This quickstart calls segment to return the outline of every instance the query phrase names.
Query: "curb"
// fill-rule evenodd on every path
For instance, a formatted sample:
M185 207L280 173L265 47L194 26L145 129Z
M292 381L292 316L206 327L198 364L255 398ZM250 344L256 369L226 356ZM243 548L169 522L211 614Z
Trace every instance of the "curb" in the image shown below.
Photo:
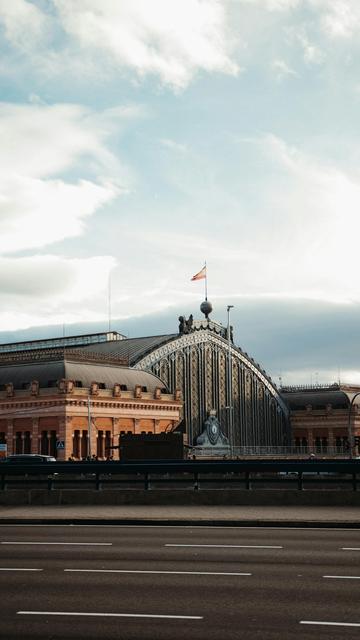
M263 520L214 520L208 519L198 520L176 519L153 519L131 518L127 519L121 518L107 519L85 518L10 518L4 519L0 518L0 525L62 525L67 526L71 525L82 526L96 525L109 526L191 526L199 527L203 526L222 527L254 527L265 528L269 527L280 528L316 528L321 529L325 528L340 529L360 529L360 522L309 521Z

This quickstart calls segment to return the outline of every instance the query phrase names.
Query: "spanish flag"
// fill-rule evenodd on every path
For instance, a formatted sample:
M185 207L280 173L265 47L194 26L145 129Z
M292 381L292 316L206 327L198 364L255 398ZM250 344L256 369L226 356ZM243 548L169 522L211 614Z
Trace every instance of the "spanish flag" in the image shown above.
M206 278L206 265L204 265L204 267L196 274L191 278L191 281L194 281L204 279Z

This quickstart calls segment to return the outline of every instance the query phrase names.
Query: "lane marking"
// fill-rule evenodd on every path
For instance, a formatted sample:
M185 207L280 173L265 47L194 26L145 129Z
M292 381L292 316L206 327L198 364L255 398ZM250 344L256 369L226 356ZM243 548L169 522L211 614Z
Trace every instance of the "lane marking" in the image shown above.
M338 622L318 621L299 621L300 624L315 625L333 626L352 627L360 627L360 623L352 623Z
M331 575L324 575L323 578L338 579L360 579L360 576L349 576Z
M267 549L283 549L283 546L261 545L237 545L215 544L176 544L168 543L163 546L168 547L190 547L213 548L246 548Z
M43 571L43 569L33 568L14 568L4 567L0 567L0 571L28 571L39 572Z
M17 542L5 541L0 543L3 545L56 545L89 546L112 546L112 543L94 542L37 542Z
M72 616L95 617L117 617L140 618L170 619L197 620L203 620L203 616L195 616L173 615L147 614L118 613L104 613L82 612L71 612L37 611L17 611L17 615L32 615L55 616Z
M178 571L144 570L119 570L111 569L107 570L103 569L64 569L64 572L77 572L100 573L109 573L132 574L165 574L188 575L210 575L233 576L251 576L251 573L239 572L217 572L195 571Z
M344 550L359 551L360 551L360 550L359 546L358 548L354 547L343 547L340 549Z

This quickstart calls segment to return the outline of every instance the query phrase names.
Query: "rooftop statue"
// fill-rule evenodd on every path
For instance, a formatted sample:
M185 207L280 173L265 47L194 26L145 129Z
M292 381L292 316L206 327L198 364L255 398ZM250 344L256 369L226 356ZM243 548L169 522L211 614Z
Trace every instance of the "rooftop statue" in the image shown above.
M193 315L191 314L187 321L185 316L179 316L179 334L187 334L192 332L193 328Z
M197 437L196 444L197 446L210 447L229 447L229 440L222 431L220 424L216 416L215 410L211 410L209 416L205 421L203 425L203 430L201 434Z

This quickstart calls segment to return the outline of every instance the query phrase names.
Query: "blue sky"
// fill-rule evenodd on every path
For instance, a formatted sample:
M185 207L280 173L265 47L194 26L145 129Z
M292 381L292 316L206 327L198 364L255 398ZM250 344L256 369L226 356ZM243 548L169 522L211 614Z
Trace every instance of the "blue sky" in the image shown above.
M203 297L202 283L190 283L190 277L208 262L209 294L215 309L213 316L226 322L226 304L234 304L235 340L277 378L280 374L285 382L331 381L339 375L352 382L360 382L358 253L360 189L359 179L360 33L360 3L356 0L101 0L0 0L0 188L0 339L40 326L59 334L63 327L101 327L108 319L108 283L111 278L113 324L130 335L176 330L178 314L196 312Z

